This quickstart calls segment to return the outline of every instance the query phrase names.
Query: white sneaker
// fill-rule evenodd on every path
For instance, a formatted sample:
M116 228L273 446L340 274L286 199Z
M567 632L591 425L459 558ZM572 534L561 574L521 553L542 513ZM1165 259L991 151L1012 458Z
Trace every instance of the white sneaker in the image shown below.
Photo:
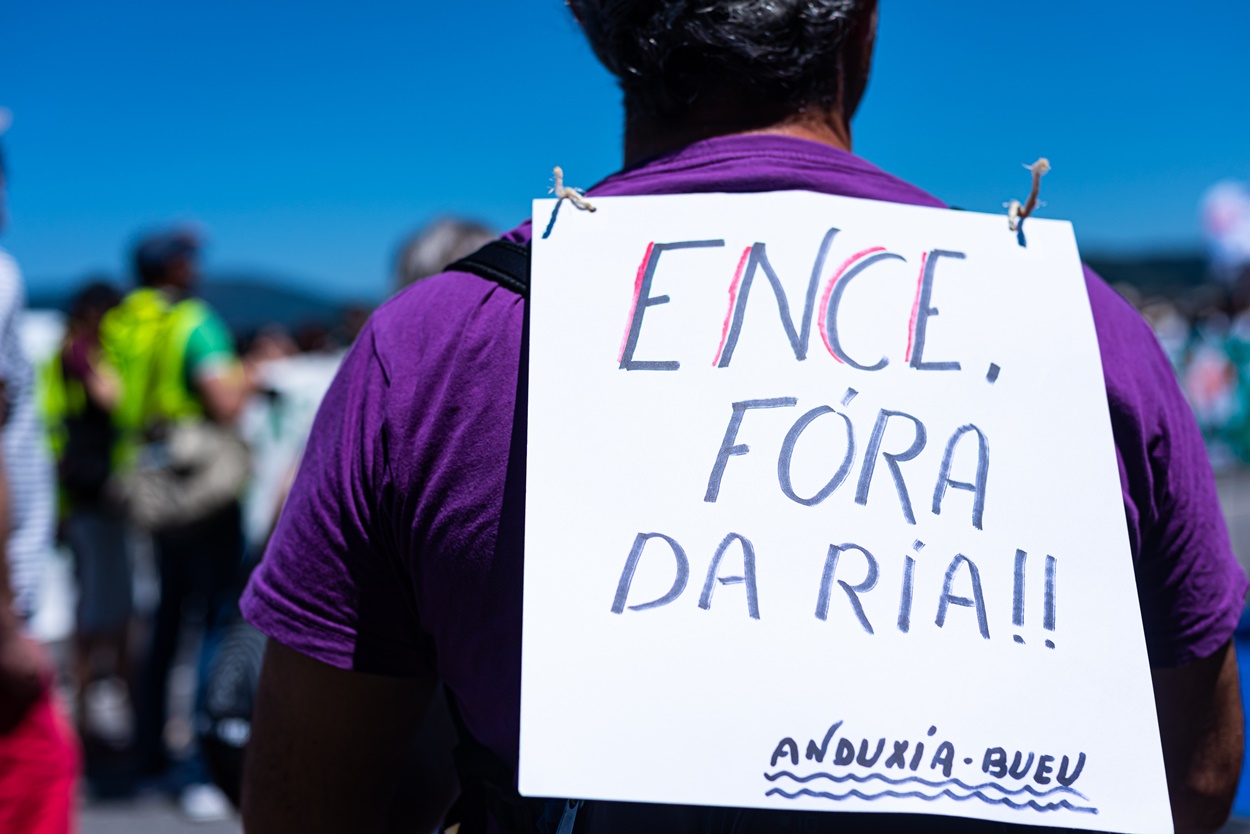
M227 796L215 786L210 784L193 784L183 790L179 799L180 808L185 818L191 822L211 822L229 819L233 813Z

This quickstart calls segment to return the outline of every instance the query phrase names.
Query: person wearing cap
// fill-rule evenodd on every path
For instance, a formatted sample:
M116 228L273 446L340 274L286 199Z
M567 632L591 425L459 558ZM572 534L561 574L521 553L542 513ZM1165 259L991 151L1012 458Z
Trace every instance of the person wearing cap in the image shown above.
M0 247L0 430L3 436L0 446L0 831L21 831L36 834L67 834L73 825L79 755L74 734L52 694L53 665L44 650L29 636L25 627L33 614L42 567L53 547L55 500L53 470L35 404L33 371L20 346L18 327L24 304L24 289L16 261ZM0 229L4 226L5 160L0 146ZM10 112L0 107L0 140L8 127Z
M207 421L227 427L234 422L254 387L254 377L238 358L229 329L214 310L192 294L198 279L199 239L189 231L176 229L144 236L133 249L133 264L138 286L104 317L100 331L101 345L121 379L121 393L112 417L119 434L119 466L123 471L136 465L144 443L151 433L178 421ZM136 748L141 776L156 779L168 776L181 795L182 810L195 819L222 818L229 810L224 796L208 782L206 768L199 754L172 774L164 739L168 700L168 677L182 629L186 605L194 596L202 599L205 623L202 655L211 650L217 624L234 602L236 575L242 552L241 512L238 500L233 500L190 523L164 527L152 533L162 590L136 700Z
M192 295L198 276L199 241L192 232L177 230L150 235L139 242L133 253L134 271L139 284L104 321L105 336L128 360L122 374L135 377L125 380L123 399L119 405L118 426L125 432L139 432L155 419L171 419L187 415L204 416L225 424L236 419L252 388L234 349L232 338L223 320L206 304ZM140 361L138 345L148 339L165 354Z
M398 759L438 682L462 718L465 748L495 762L495 772L461 784L480 803L458 819L461 834L512 829L518 751L525 460L524 299L493 282L464 272L445 272L416 283L377 311L354 345L323 405L282 518L243 598L245 616L270 637L261 677L242 801L248 834L389 831ZM625 97L624 168L586 192L591 196L803 190L939 208L945 203L851 153L851 120L866 88L877 29L877 0L568 0L596 55L618 79ZM1179 831L1215 831L1228 816L1242 757L1242 718L1232 637L1242 610L1247 580L1233 557L1202 440L1165 358L1143 320L1096 275L1085 273L1100 349L1175 823ZM589 802L576 815L576 832L999 831L1002 824L940 817L807 813ZM533 232L527 221L504 238L525 245Z

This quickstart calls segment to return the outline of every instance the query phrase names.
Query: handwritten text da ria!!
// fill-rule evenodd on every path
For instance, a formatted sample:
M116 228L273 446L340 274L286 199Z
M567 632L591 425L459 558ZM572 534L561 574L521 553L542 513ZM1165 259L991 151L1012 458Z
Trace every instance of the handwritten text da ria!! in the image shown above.
M733 458L749 454L752 448L743 439L750 412L766 409L794 409L796 417L785 435L776 464L777 487L785 498L813 508L845 490L857 505L868 506L874 481L888 476L899 505L901 523L917 525L917 511L941 515L953 492L965 492L971 529L983 531L991 469L991 437L972 420L946 427L936 436L920 415L883 407L874 413L858 413L852 405L859 392L849 387L836 404L804 402L793 396L772 396L728 402L722 442L710 465L704 502L716 503ZM762 275L771 290L784 335L798 363L807 360L814 322L824 348L836 362L864 375L864 385L871 385L871 375L891 365L891 357L850 356L838 334L847 286L879 264L909 260L880 246L838 254L846 259L821 282L841 230L831 227L819 242L797 322L786 290L770 261L765 242L746 246L728 283L729 302L714 360L716 369L731 368L756 279ZM661 608L680 599L689 584L691 561L684 546L674 534L642 530L634 539L619 579L611 610L618 614ZM979 565L970 554L951 553L940 587L918 589L936 602L935 626L944 629L951 607L973 609L978 635L991 639L990 621L982 580L982 569L1010 569L1013 574L1012 625L1017 632L1024 626L1024 597L1030 557L1024 548L1012 554L997 554L992 564ZM867 595L880 592L880 558L866 542L829 542L822 569L813 579L815 617L826 621L833 598L840 590L861 628L873 635L877 626L867 617L862 600ZM949 266L967 260L964 252L936 249L921 253L908 319L898 325L907 338L902 360L916 373L952 373L964 369L959 360L926 356L926 342L939 312L932 299L940 280L959 280ZM649 309L669 303L669 295L651 295L664 252L724 248L725 240L694 240L648 244L636 275L632 303L616 363L622 371L673 372L681 370L681 360L638 357L638 344ZM717 585L744 585L749 617L760 619L756 548L746 531L729 531L710 553L697 604L707 611ZM843 452L825 485L810 494L799 493L790 474L802 436L818 421L840 427L844 434ZM632 601L632 580L643 558L662 559L666 550L673 563L672 587L657 599ZM916 539L911 553L902 556L901 586L884 592L899 601L894 625L903 633L910 632L916 595L916 558L926 544ZM1055 631L1057 558L1045 555L1043 628ZM944 449L936 471L919 471L913 463L935 436ZM721 575L721 562L732 549L744 565L740 575ZM956 461L972 458L958 453L966 444L975 455L975 466L957 473ZM996 382L1002 369L992 363L984 373L987 384Z

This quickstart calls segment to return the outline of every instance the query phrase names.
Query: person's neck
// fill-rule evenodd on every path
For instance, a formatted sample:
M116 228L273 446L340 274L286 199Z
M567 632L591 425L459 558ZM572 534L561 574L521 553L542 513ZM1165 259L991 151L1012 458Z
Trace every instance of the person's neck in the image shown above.
M805 111L764 127L760 127L738 122L703 122L696 124L673 126L659 126L649 120L626 118L624 161L626 167L631 167L643 161L680 149L696 142L720 136L749 135L782 135L816 142L850 152L852 145L852 136L849 123L839 110L821 112Z
M155 290L161 292L168 298L172 300L177 301L189 296L189 289L176 283L162 282L149 285L149 289Z

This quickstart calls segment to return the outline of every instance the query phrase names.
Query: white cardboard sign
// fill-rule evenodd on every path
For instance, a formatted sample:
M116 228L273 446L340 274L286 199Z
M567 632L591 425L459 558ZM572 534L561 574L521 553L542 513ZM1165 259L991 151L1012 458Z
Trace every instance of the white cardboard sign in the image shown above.
M1171 820L1098 346L1071 225L1030 218L1024 246L1001 217L787 192L596 199L594 215L564 207L549 236L534 239L530 335L527 507L519 786L525 795L781 809L928 813L1097 830L1166 832ZM534 203L535 230L546 228L555 201Z

